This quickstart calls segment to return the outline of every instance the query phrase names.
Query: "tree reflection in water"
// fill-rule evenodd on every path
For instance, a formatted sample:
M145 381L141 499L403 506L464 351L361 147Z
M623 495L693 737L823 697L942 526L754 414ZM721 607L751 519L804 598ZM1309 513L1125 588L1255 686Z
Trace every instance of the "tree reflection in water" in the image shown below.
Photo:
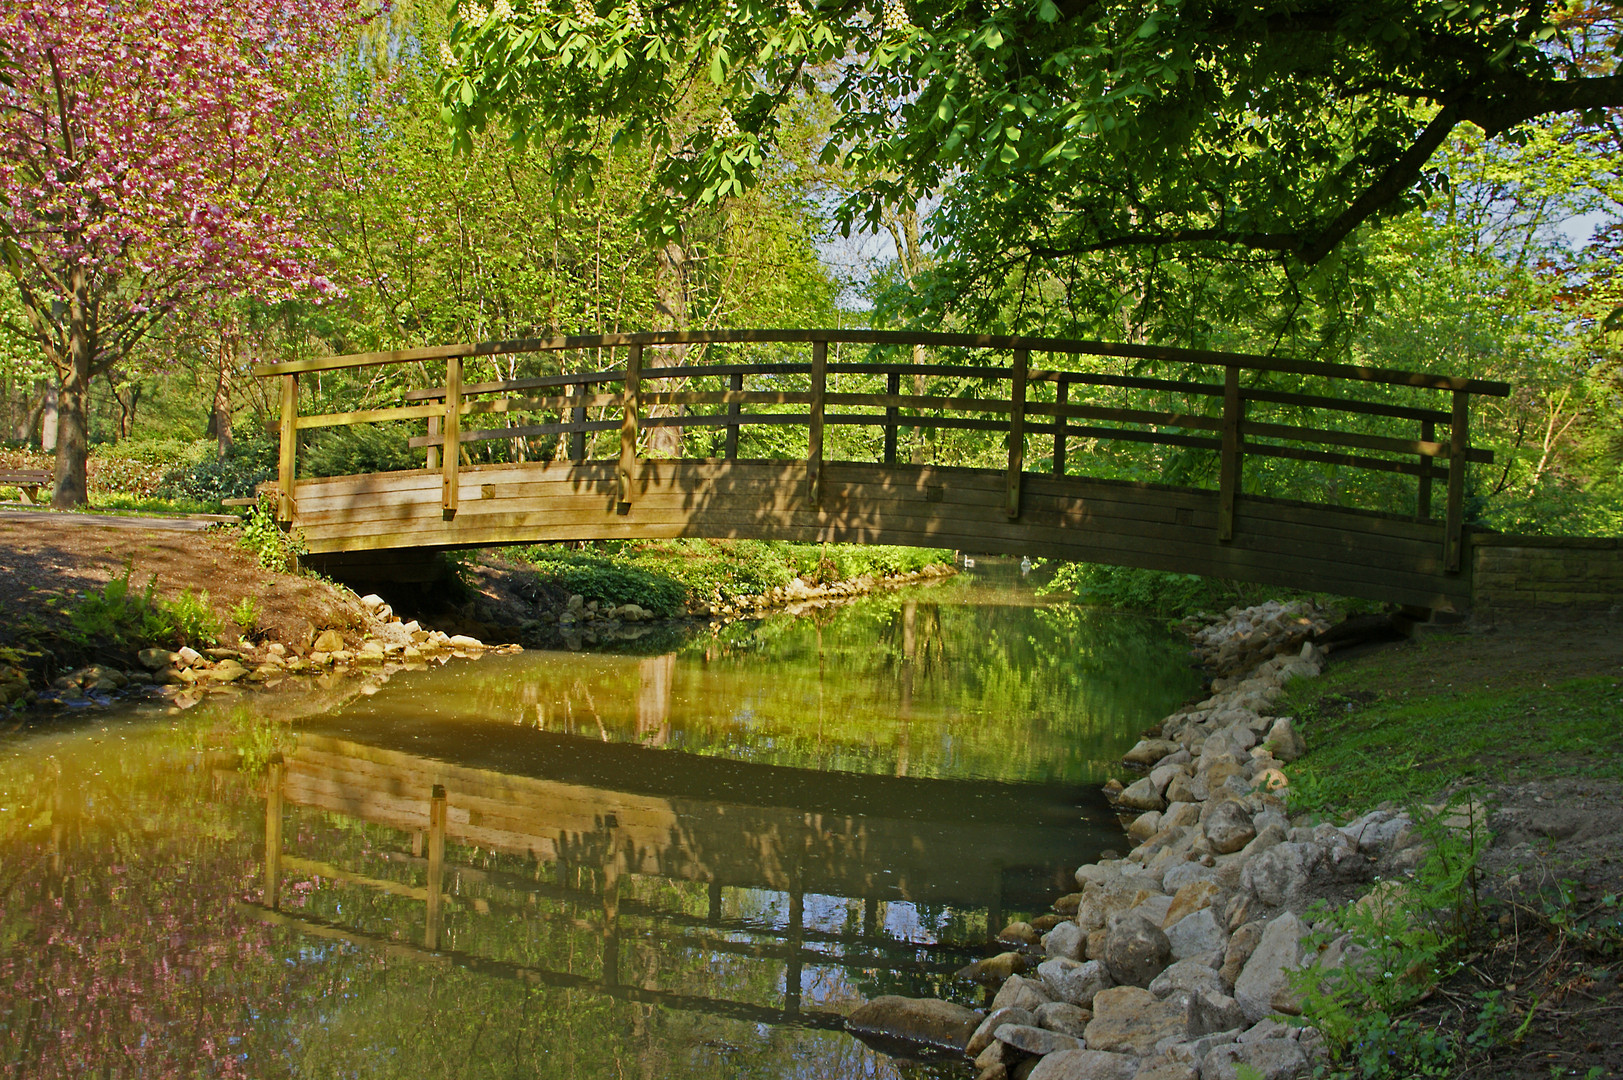
M416 674L285 736L272 719L243 710L129 718L0 743L0 1060L13 1076L671 1076L874 1077L962 1075L953 1064L896 1062L825 1026L862 997L891 992L977 998L950 973L981 948L989 926L1053 893L1052 867L1074 866L1092 842L1079 820L1094 763L1116 755L1144 720L1189 689L1170 643L1140 623L1022 605L955 606L919 597L888 597L832 617L768 619L653 658L529 656ZM265 894L267 753L283 751L277 905ZM445 843L437 889L428 889L435 838ZM433 785L446 789L443 826L430 818ZM443 896L431 934L428 895Z

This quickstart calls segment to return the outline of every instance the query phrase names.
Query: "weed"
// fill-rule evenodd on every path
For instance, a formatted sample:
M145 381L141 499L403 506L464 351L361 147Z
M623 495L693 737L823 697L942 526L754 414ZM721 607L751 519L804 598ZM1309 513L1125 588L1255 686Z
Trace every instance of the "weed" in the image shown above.
M230 617L233 623L245 635L253 631L257 626L260 614L260 608L257 600L251 596L245 596L230 610Z
M65 610L73 630L71 636L81 645L102 642L121 647L136 647L153 643L181 645L190 642L210 645L217 640L219 628L205 591L196 597L188 590L175 600L167 601L156 596L157 576L152 576L143 590L131 590L132 560L121 577L112 580L100 590L88 590Z
M239 545L254 553L260 566L265 569L287 571L292 567L297 557L308 552L300 533L284 531L276 520L267 499L249 509L243 520Z
M1322 926L1313 943L1320 955L1292 980L1303 999L1303 1021L1322 1031L1331 1056L1325 1077L1365 1080L1449 1075L1456 1049L1446 1035L1397 1014L1458 967L1458 947L1480 917L1477 893L1477 863L1488 837L1474 801L1457 799L1436 814L1411 813L1428 851L1411 879L1389 882L1364 900L1331 913L1322 904L1312 915ZM1479 1029L1486 1039L1497 1032L1497 1018L1487 1006ZM1328 965L1321 957L1338 953L1341 961ZM1335 938L1341 948L1330 949Z
M206 590L194 595L188 587L176 600L160 602L172 621L176 634L182 641L212 644L217 641L220 627L209 601L209 595Z

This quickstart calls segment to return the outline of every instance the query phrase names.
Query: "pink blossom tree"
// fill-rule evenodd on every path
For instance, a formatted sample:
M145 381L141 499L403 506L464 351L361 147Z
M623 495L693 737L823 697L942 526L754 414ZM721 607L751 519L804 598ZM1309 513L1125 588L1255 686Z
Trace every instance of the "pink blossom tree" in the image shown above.
M301 229L295 178L323 156L323 133L300 103L302 95L319 91L329 61L358 17L355 0L9 0L0 11L0 260L17 289L26 323L11 328L37 343L60 377L60 396L54 505L65 508L86 502L87 396L91 379L122 360L177 304L246 293L270 300L313 290L331 290Z

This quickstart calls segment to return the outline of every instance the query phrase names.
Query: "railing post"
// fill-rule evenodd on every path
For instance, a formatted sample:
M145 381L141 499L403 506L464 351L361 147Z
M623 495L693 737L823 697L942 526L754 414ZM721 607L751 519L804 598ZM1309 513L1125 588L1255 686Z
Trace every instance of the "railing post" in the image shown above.
M642 345L630 345L628 355L622 398L622 423L620 435L620 454L618 470L618 501L620 514L628 512L631 504L637 463L636 459L639 417L640 378L642 358Z
M1467 459L1469 448L1469 424L1468 391L1457 390L1453 392L1445 528L1445 572L1456 573L1461 570L1463 533L1463 508Z
M579 463L586 461L586 433L583 427L587 418L587 408L583 405L578 405L571 408L570 419L572 424L581 426L570 434L570 452L572 461ZM584 396L588 389L587 384L576 384L566 388L566 393L572 396Z
M1055 427L1052 460L1053 476L1063 477L1065 473L1067 443L1066 428L1066 417L1057 414L1054 419ZM1056 404L1062 406L1067 404L1069 381L1062 376L1056 381Z
M1222 445L1220 453L1218 539L1222 542L1231 542L1234 534L1235 502L1242 480L1241 430L1243 419L1243 403L1240 392L1238 367L1230 363L1225 370L1224 400L1222 422Z
M426 448L426 455L425 468L430 471L437 471L441 464L441 446L431 445ZM441 435L442 416L429 416L427 420L427 434L431 437Z
M737 456L739 431L739 419L741 415L741 402L733 401L728 403L729 422L727 426L725 449L725 458L730 461L736 460ZM743 389L743 373L735 372L729 377L729 389L735 393L741 393Z
M814 509L820 506L822 490L823 443L824 429L824 402L826 390L827 340L818 340L813 343L813 355L811 367L811 384L808 426L808 455L807 496L809 506Z
M443 427L444 440L442 458L442 518L450 521L457 514L459 489L460 426L462 359L454 356L446 360L446 404Z
M263 903L272 910L278 907L281 871L284 759L280 753L273 753L269 759L266 780L266 828Z
M294 488L296 473L298 396L296 374L287 374L282 377L281 411L280 426L278 520L284 524L291 523L295 509Z
M1013 363L1008 436L1008 455L1006 513L1011 520L1020 517L1021 482L1024 460L1024 430L1029 362L1029 350L1017 348L1013 355Z
M1417 518L1422 521L1429 520L1431 516L1433 460L1430 456L1423 454L1418 458L1421 471L1418 482L1416 512ZM1421 423L1421 440L1427 442L1435 442L1436 438L1435 425L1433 421L1428 420Z
M895 465L898 439L899 408L892 406L886 409L885 416L883 461L887 465ZM886 393L891 396L898 396L900 388L900 372L894 371L887 374Z
M434 784L431 791L427 856L427 910L425 944L431 950L440 949L443 918L443 864L447 814L447 794L443 785Z

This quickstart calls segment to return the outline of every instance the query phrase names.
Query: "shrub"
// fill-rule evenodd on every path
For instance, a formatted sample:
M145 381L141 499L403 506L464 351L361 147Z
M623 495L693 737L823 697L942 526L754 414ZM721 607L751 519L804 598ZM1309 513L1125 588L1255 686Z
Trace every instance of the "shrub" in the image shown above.
M189 589L172 602L155 597L157 580L154 574L143 591L132 591L129 583L134 568L131 562L122 577L112 580L100 590L88 590L67 613L76 637L82 642L103 641L116 646L139 647L149 644L212 644L218 639L219 625L210 605L206 591L194 596Z
M404 434L392 428L376 424L366 424L349 427L331 428L316 436L300 456L301 475L316 477L349 475L420 468L424 464L421 453L410 449Z
M254 553L261 568L284 571L290 570L295 559L307 551L299 534L285 532L276 520L268 505L263 502L248 511L243 520L240 546Z

